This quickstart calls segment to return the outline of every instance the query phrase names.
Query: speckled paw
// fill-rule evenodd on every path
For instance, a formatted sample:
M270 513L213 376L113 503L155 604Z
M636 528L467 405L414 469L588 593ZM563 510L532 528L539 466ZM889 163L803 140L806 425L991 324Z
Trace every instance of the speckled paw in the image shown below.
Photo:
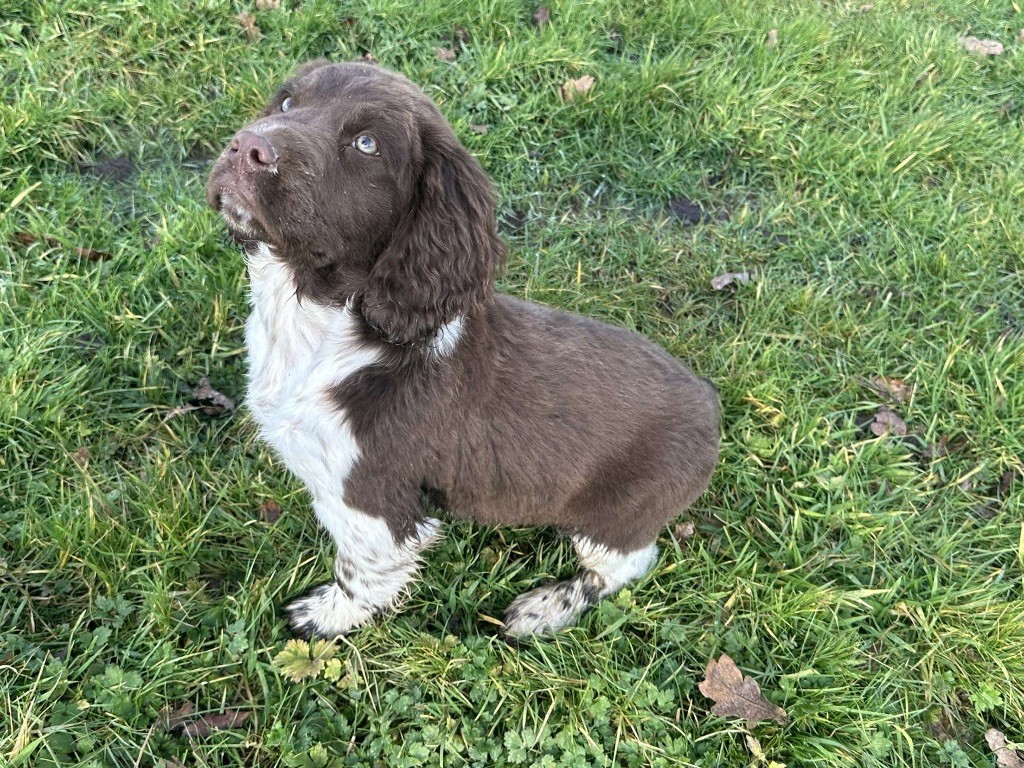
M301 597L291 601L284 607L289 616L289 624L292 632L306 638L318 638L329 639L342 635L367 623L373 617L374 611L353 601L337 584L332 582L314 588Z

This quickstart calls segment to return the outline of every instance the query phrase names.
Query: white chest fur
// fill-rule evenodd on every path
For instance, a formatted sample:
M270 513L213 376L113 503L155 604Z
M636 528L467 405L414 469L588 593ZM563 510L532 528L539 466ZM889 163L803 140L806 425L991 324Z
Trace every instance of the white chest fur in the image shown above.
M323 307L310 302L299 304L289 272L274 256L269 247L262 244L247 259L252 291L252 312L246 326L249 366L248 405L261 429L261 436L273 446L288 468L306 484L315 501L342 497L344 482L360 454L344 413L330 399L329 389L378 360L379 352L360 342L357 333L357 316L347 307L343 309Z

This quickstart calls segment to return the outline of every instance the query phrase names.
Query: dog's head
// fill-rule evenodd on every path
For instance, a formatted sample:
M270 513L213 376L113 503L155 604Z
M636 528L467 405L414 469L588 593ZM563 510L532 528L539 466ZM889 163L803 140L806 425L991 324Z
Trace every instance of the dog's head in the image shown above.
M506 249L495 231L493 198L490 183L480 166L462 146L435 105L421 90L399 74L365 63L332 64L318 60L300 67L272 98L258 119L237 134L213 167L207 189L208 204L221 213L236 239L265 242L293 271L299 296L324 303L343 303L353 298L368 323L392 343L409 344L423 340L488 297Z

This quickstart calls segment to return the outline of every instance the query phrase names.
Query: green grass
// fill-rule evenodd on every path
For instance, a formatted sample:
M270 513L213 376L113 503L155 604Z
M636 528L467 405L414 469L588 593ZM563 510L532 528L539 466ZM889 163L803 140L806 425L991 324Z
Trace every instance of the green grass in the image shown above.
M1024 278L1024 48L1018 4L983 0L848 2L676 0L568 0L550 3L552 23L539 33L529 25L535 5L517 1L284 0L278 10L206 1L6 0L0 27L0 765L27 766L502 766L993 766L982 733L992 726L1024 742ZM666 530L656 572L553 640L505 645L490 622L518 592L573 569L570 547L548 531L451 526L402 611L349 636L323 674L294 684L272 662L288 638L279 605L328 571L330 553L301 489L257 441L247 412L215 420L192 412L164 420L205 374L227 395L243 396L246 287L241 258L201 199L209 160L296 63L319 54L346 60L367 51L425 86L496 182L511 253L503 289L641 330L718 383L724 407L723 459L710 490L689 514L697 535L680 543ZM755 757L744 723L715 717L697 687L709 658L727 652L791 718L751 729L766 757ZM863 426L885 399L862 383L875 375L906 379L914 395L896 406L911 434L875 437ZM191 738L161 723L189 703L196 713L250 712L244 724ZM959 47L963 34L1001 39L1007 53L982 60ZM596 77L595 89L572 105L559 101L558 85L586 73ZM672 217L668 202L685 196L710 214L694 227ZM435 59L459 26L470 36L454 66ZM713 275L754 269L752 284L712 292ZM108 178L81 169L124 156L132 166ZM252 10L263 36L250 42L235 17ZM261 519L259 505L272 498L285 510L274 525ZM95 262L76 254L76 246L110 255Z

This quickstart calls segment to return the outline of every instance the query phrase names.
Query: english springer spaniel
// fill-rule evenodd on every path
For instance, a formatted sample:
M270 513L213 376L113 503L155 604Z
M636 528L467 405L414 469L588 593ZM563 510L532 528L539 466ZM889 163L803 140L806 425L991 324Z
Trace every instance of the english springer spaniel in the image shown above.
M397 601L415 575L423 552L440 536L441 523L426 513L435 506L455 517L491 524L552 526L570 536L582 567L574 577L518 595L504 614L504 632L515 638L570 626L588 607L646 573L657 559L656 537L665 523L686 509L707 486L719 452L719 406L715 388L661 349L633 332L498 293L492 287L507 250L496 232L491 183L427 95L402 76L371 64L316 61L301 66L276 93L258 118L235 136L213 167L206 197L245 249L253 309L246 326L249 366L248 404L265 440L308 488L316 515L337 544L333 579L287 605L293 631L329 639L358 627Z

